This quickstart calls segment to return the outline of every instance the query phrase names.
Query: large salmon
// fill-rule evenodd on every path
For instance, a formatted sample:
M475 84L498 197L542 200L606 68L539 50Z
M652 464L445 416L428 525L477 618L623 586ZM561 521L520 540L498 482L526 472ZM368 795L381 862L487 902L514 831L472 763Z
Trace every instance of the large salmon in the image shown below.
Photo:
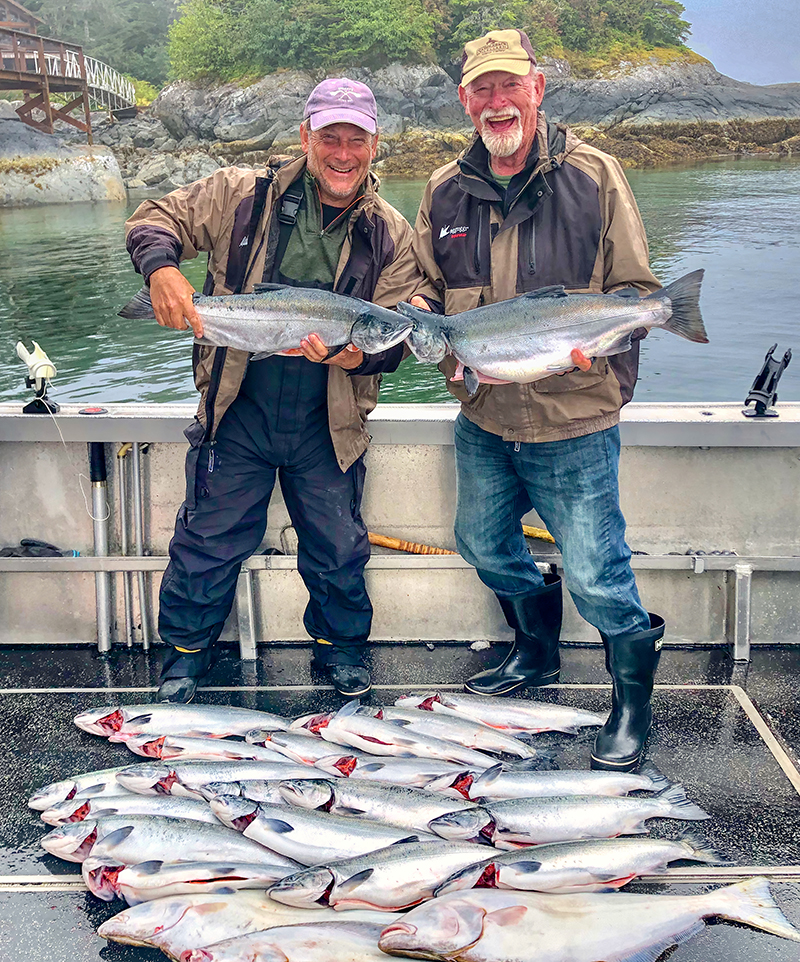
M455 379L463 378L470 395L476 392L480 381L528 383L570 370L575 365L571 353L576 348L588 357L605 357L629 351L635 331L660 327L694 342L708 342L699 307L700 286L704 273L702 269L683 276L666 287L642 298L633 287L610 294L567 293L563 286L547 287L507 300L449 316L435 314L401 302L397 311L414 321L414 327L407 340L417 359L438 363L450 352L460 364Z
M203 337L199 343L238 349L263 357L291 351L296 353L302 339L315 332L329 349L344 348L349 342L369 354L380 352L401 343L412 329L412 322L392 311L361 299L321 290L275 285L265 285L258 293L217 296L193 295L194 306L203 323ZM142 288L118 314L125 318L134 319L155 317L148 288Z

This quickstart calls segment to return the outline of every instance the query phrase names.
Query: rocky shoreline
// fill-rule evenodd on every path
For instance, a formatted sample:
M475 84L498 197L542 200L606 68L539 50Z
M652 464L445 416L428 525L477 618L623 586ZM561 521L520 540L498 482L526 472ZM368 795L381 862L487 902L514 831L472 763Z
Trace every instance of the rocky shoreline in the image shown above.
M549 117L570 123L583 138L617 157L625 167L649 167L726 156L792 155L800 150L800 83L758 87L730 79L696 57L671 64L622 65L606 76L590 80L572 78L567 62L548 60L542 66L549 80L544 105ZM150 107L131 120L112 121L104 114L94 117L94 141L100 156L111 154L125 188L170 190L207 175L224 165L263 166L273 154L299 154L298 124L306 97L319 78L295 70L267 76L248 86L176 82L167 87ZM382 134L375 169L379 175L426 178L435 168L456 158L469 143L472 132L458 101L456 85L447 73L435 64L405 67L395 64L371 73L359 68L347 73L370 84L376 95ZM55 158L86 152L80 135L70 127L50 139ZM14 166L8 158L15 142L7 131L19 132L18 140L30 141L7 111L0 113L0 143L5 143L5 167ZM0 206L14 202L8 174L0 157ZM39 203L45 198L28 184L18 203ZM17 168L43 148L28 145L18 151ZM92 196L61 199L98 199L96 189ZM17 183L26 176L16 170Z

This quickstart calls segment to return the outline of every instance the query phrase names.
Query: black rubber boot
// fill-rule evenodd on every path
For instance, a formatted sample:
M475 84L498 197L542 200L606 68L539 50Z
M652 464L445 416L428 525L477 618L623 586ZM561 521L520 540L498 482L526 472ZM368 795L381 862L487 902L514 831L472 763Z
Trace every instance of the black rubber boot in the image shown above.
M559 642L563 606L561 588L561 577L546 573L544 586L530 594L509 599L499 599L503 612L510 627L515 628L515 639L510 652L502 663L494 669L486 670L468 679L465 685L467 691L485 695L506 695L527 687L534 687L557 682L560 669Z
M651 697L656 669L658 665L665 628L663 617L650 613L651 629L611 638L602 636L606 654L606 667L613 681L612 708L609 718L596 736L591 759L591 769L598 770L628 772L635 770L641 762L644 747L652 722Z
M164 654L161 667L160 685L155 701L161 703L187 704L193 700L200 680L208 673L217 656L215 648L205 648L194 651L173 647Z
M181 677L179 678L169 678L162 681L155 698L156 702L161 703L188 704L193 700L198 684L199 679L192 677Z
M315 640L312 667L326 673L337 693L344 697L353 698L367 694L371 689L371 674L363 661L363 646L340 645L321 640Z

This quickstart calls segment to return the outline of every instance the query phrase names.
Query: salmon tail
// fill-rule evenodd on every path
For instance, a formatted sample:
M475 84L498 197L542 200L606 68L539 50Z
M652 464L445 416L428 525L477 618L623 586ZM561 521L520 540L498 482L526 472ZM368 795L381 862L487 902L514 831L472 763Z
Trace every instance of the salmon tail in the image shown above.
M684 843L691 851L691 858L695 860L714 865L720 865L731 864L731 859L717 850L705 839L698 833L692 830L685 830L678 836L678 840Z
M689 340L700 343L709 343L700 310L699 299L701 284L705 270L699 269L684 276L671 283L667 287L647 296L654 299L668 297L671 301L672 315L662 327Z
M705 820L712 817L688 798L682 785L674 783L654 797L669 803L669 817L687 820Z
M800 942L800 931L791 924L773 899L767 879L762 877L756 877L727 887L710 894L715 914L743 923L793 941Z
M156 318L151 300L149 288L145 286L118 312L118 316L128 319L151 318Z
M652 791L659 792L669 787L673 784L657 767L650 759L639 767L638 774L650 778L653 784Z

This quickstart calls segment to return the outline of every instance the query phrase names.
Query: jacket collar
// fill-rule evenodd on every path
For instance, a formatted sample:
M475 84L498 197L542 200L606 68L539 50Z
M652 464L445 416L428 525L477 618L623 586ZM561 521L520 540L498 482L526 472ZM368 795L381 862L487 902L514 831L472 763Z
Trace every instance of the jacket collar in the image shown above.
M281 196L304 172L307 166L307 159L304 155L278 168L273 180L276 190L277 196ZM364 190L364 195L354 209L350 219L364 212L370 218L380 184L379 178L370 170L367 175Z
M537 175L559 168L567 152L567 128L562 125L548 122L544 113L541 109L538 113L536 134L524 168L512 178L509 188L512 199L508 209L512 209ZM467 192L481 199L497 201L501 198L500 190L491 172L489 154L480 136L476 134L472 144L457 162L461 170L458 183ZM569 149L581 142L573 137Z

